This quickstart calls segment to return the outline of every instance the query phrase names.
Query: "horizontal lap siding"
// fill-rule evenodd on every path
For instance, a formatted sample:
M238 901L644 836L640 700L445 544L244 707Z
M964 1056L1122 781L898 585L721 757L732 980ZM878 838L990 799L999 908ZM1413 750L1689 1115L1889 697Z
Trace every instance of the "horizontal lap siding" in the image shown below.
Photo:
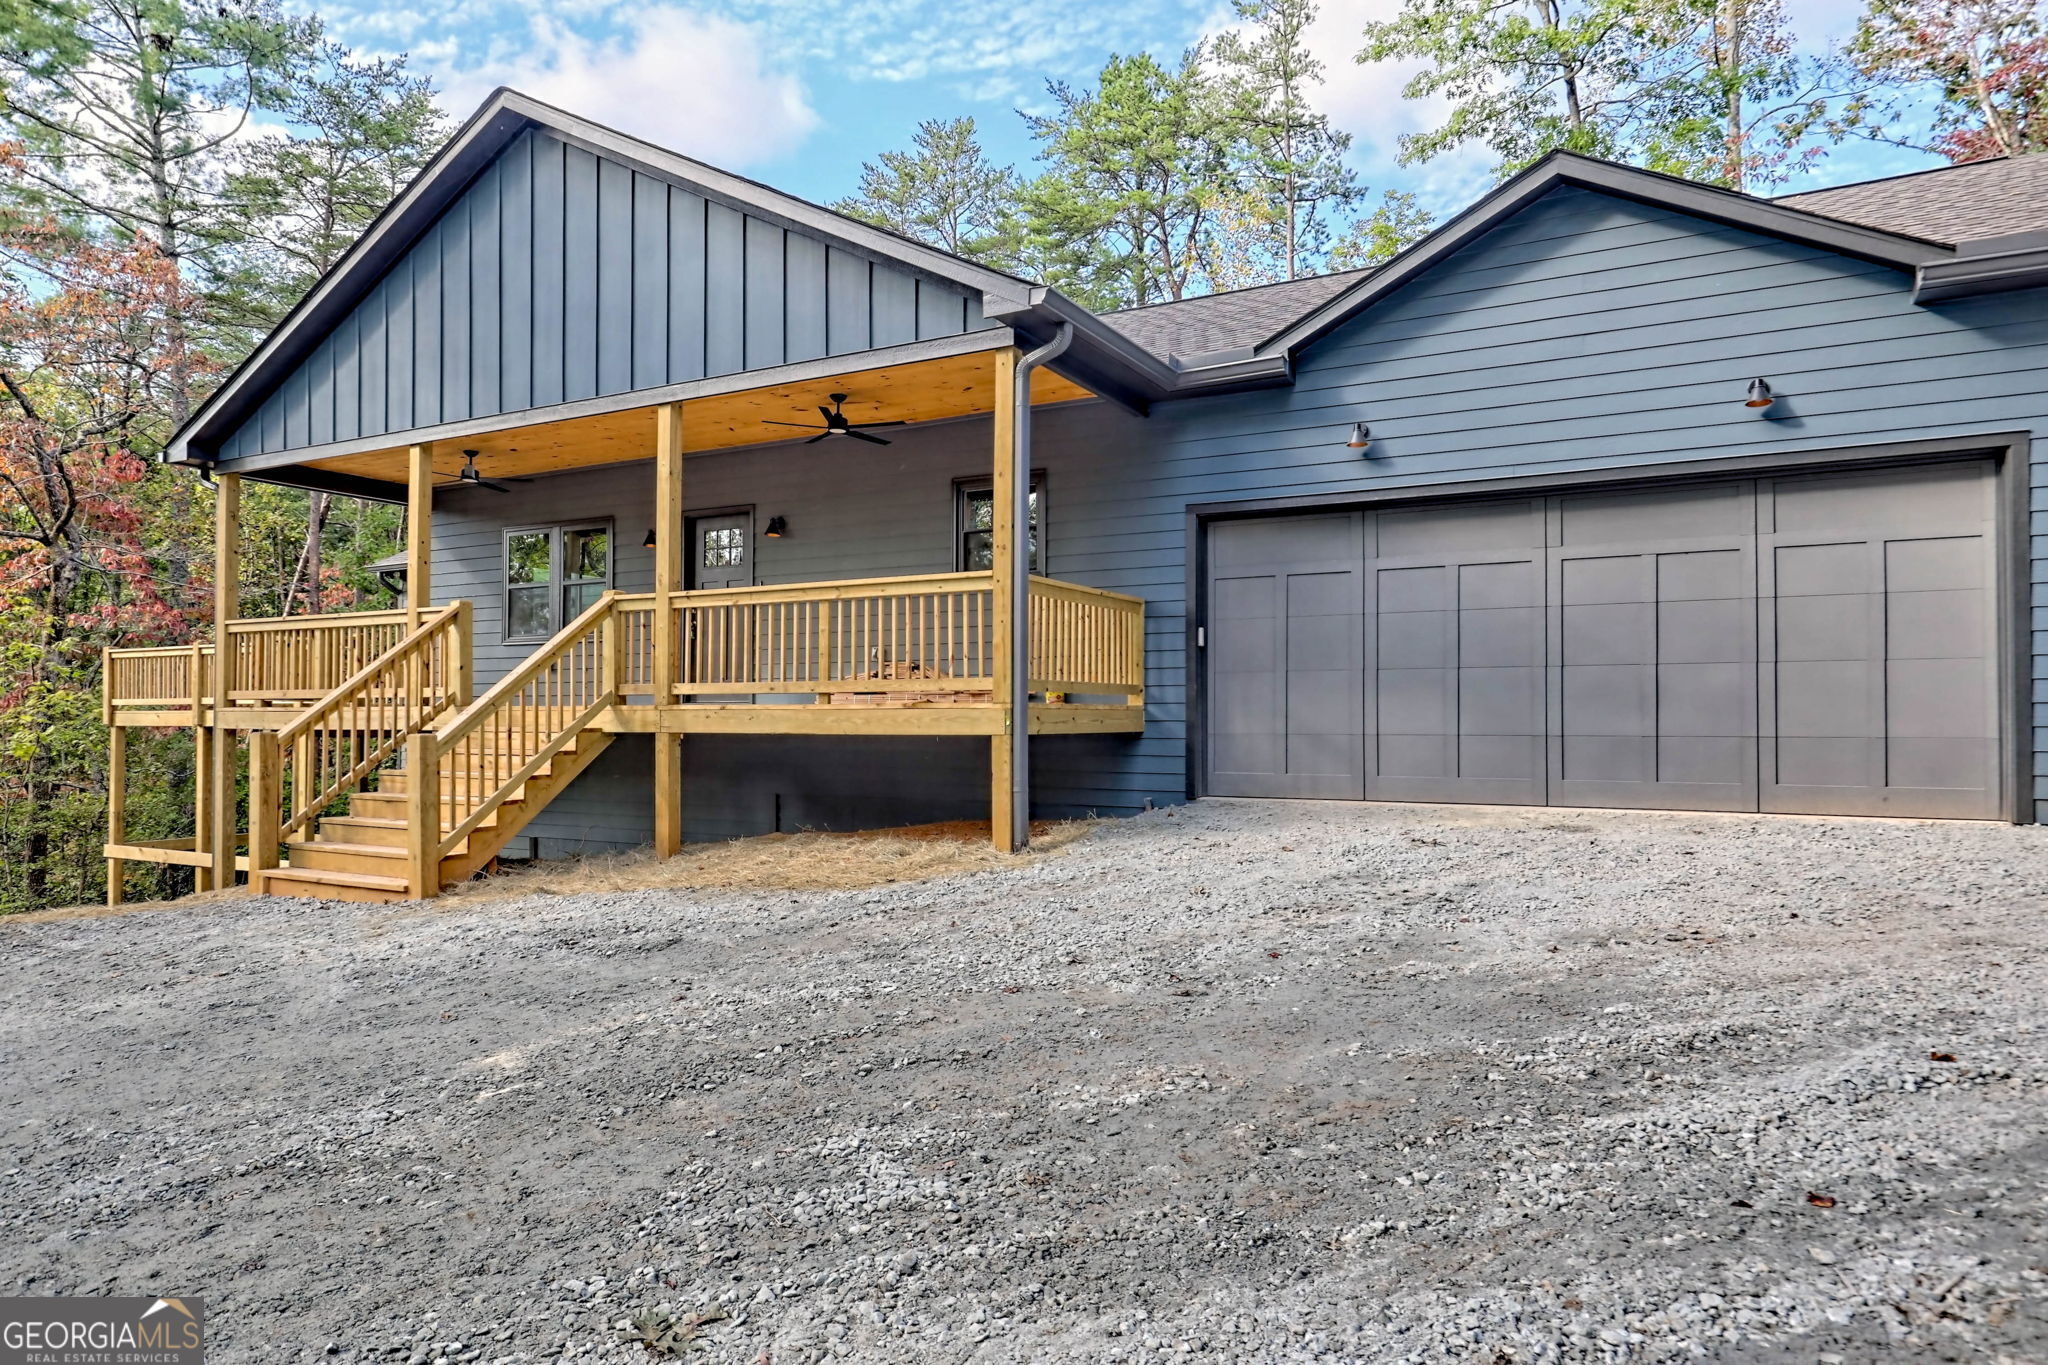
M705 198L540 132L530 132L495 159L336 328L220 447L226 457L257 454L500 414L959 332L986 325L963 289L799 235L775 222Z
M1307 349L1290 388L1159 405L1148 427L1150 457L1127 489L1126 524L1177 591L1186 567L1183 527L1188 504L1408 487L1453 492L1467 480L1655 467L1659 464L2017 430L2048 431L2048 297L2036 290L1921 308L1910 302L1911 279L1892 270L1583 191L1562 190L1538 204ZM2032 531L2033 658L2035 766L2048 775L2048 494L2048 449L2037 450L2033 475L2038 511ZM1750 378L1767 377L1782 400L1764 416L1741 405ZM1153 666L1178 655L1179 629L1157 620ZM1344 447L1343 433L1360 418L1374 429L1370 458Z
M1204 502L1401 488L1450 492L1473 480L1594 470L1626 471L1682 461L2048 427L2048 299L2040 290L1917 309L1899 273L1581 191L1560 191L1304 352L1292 387L1160 404L1143 420L1101 403L1039 413L1033 463L1048 473L1049 573L1147 599L1148 727L1143 736L1035 740L1033 797L1040 815L1127 811L1179 799L1186 786L1188 506ZM691 509L743 505L790 519L788 538L756 543L762 583L936 571L952 567L953 480L987 472L989 424L974 420L904 431L889 449L779 446L690 458L684 482ZM745 736L690 741L690 837L712 837L767 829L777 790L818 824L985 810L985 767L974 742L879 740L853 764L842 740ZM642 548L652 469L642 464L521 484L514 496L449 495L437 511L437 588L478 598L479 670L491 677L520 652L497 645L499 528L515 520L556 520L605 509L618 518L621 587L645 590L652 560ZM826 292L842 302L825 330L835 347L915 327L915 290L875 297L865 264L833 251L825 259ZM2048 448L2034 470L2032 559L2035 765L2048 785ZM634 778L542 818L552 838L608 827L625 843L645 840L645 778ZM1765 418L1741 406L1745 385L1762 375L1784 396ZM924 766L923 805L903 806L895 763ZM1341 444L1350 423L1363 417L1375 430L1370 459ZM644 743L627 738L604 761L644 764ZM849 772L869 772L869 806L847 785Z

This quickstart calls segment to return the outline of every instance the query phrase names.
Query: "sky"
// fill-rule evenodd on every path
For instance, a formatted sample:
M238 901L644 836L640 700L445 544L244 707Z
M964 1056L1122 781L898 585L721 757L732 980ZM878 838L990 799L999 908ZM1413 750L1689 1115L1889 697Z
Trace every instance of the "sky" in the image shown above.
M907 144L920 119L973 115L992 157L1027 168L1035 152L1017 111L1046 112L1048 78L1086 84L1112 53L1146 50L1167 58L1232 21L1228 0L832 0L630 0L330 0L321 8L334 36L363 53L407 54L414 70L432 76L452 114L465 117L495 86L506 85L684 153L821 203L854 191L862 161ZM1400 0L1325 0L1311 41L1329 76L1319 102L1337 125L1355 135L1351 157L1364 185L1414 192L1438 218L1456 211L1486 190L1491 157L1468 148L1410 168L1397 164L1399 136L1434 124L1441 109L1399 94L1410 72L1392 64L1358 65L1354 60L1364 22L1396 13ZM1837 149L1785 190L1820 188L1939 164L1930 156L1867 144ZM1860 7L1857 0L1786 0L1793 31L1801 46L1818 52L1848 36Z

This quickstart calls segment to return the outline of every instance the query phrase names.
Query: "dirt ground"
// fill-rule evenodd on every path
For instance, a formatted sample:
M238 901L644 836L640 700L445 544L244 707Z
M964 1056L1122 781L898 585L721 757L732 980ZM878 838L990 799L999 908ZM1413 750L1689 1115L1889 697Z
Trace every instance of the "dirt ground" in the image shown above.
M181 1293L206 1300L215 1362L650 1360L617 1326L634 1319L681 1357L715 1362L1480 1361L2031 1362L2047 1359L2042 927L2048 830L1977 824L1215 801L1095 827L1041 857L847 890L537 886L530 894L381 908L247 899L1 925L0 1294Z

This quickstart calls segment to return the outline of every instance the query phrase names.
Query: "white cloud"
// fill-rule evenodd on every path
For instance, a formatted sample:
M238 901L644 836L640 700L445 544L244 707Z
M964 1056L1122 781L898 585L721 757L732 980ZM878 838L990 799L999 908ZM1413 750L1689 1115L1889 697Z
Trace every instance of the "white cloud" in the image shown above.
M464 117L496 86L506 85L594 120L722 167L744 167L782 155L797 146L819 121L796 74L769 61L760 33L748 24L663 5L624 14L611 37L591 37L563 25L555 11L535 12L523 32L501 35L487 55L413 48L414 63L434 77L450 110Z

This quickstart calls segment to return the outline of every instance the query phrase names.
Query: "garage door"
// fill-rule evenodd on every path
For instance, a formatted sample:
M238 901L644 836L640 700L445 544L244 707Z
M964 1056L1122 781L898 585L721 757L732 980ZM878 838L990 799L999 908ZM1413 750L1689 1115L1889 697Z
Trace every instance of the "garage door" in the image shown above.
M2001 810L1993 481L1989 463L1968 462L1871 473L1792 477L1217 523L1209 531L1206 788L1214 794L1995 818Z

